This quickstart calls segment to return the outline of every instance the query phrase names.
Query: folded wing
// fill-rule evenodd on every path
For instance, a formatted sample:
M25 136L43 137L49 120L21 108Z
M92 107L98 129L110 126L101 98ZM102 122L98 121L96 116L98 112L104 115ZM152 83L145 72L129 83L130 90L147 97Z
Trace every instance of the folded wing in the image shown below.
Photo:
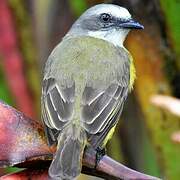
M48 139L50 146L54 142L55 142L60 131L71 121L73 112L74 96L75 91L75 87L74 83L71 87L68 87L60 88L53 77L48 79L43 79L42 96L41 102L42 106L42 118L46 128L45 129L47 136L48 134L49 140Z

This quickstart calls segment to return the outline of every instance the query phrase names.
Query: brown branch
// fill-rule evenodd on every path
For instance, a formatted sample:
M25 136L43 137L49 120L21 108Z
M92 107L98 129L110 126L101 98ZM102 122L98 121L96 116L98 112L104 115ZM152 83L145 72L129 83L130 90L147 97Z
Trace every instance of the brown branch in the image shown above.
M113 180L122 179L140 179L153 180L157 180L160 178L158 178L141 173L137 171L133 170L114 160L106 155L101 159L97 166L96 170L94 169L95 165L96 152L92 149L87 149L85 152L83 160L84 167L83 170L86 174L93 175L107 179Z
M111 180L128 179L136 179L141 180L139 179L148 180L158 180L158 178L146 175L128 168L125 166L115 161L109 157L105 155L99 163L96 170L93 168L95 163L95 153L96 152L91 149L90 151L86 151L84 157L83 161L84 165L82 171L82 173L90 175L107 179ZM28 165L24 166L29 168L21 172L16 173L8 175L1 177L2 180L21 179L21 180L26 179L33 179L44 180L48 179L48 174L47 167L43 169L35 169L34 163L30 165L32 166L26 166ZM34 169L30 168L34 167ZM45 164L47 163L42 163Z
M4 176L0 179L12 179L12 177L21 177L27 175L27 177L33 177L38 174L38 179L42 179L39 177L47 178L47 169L50 163L50 159L52 159L52 154L55 150L55 148L49 148L46 143L42 126L39 122L31 120L13 108L1 102L0 103L0 162L0 166L3 167L12 165L20 167L29 168L22 172ZM86 148L83 159L83 167L82 171L83 173L95 176L102 177L106 179L142 179L157 180L158 178L146 175L139 172L133 170L115 161L108 156L104 156L100 161L95 170L95 162L96 154L95 150L90 148Z

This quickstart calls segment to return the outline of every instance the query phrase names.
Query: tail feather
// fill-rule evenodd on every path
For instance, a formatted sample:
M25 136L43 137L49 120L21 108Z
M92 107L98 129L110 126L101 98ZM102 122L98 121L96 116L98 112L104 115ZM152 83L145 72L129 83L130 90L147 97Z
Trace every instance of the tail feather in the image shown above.
M49 170L49 176L54 180L58 179L71 180L78 176L81 172L82 162L82 158L85 145L86 141L86 135L84 131L78 127L72 126L70 126L63 130L63 131L58 138L58 144L57 151L54 157L50 167Z

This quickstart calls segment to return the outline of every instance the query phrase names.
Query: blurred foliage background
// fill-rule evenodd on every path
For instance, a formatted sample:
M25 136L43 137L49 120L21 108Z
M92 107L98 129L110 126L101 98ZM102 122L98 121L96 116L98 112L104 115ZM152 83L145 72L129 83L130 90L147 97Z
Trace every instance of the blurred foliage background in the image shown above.
M137 78L134 90L130 95L126 104L124 110L121 120L112 140L107 145L108 154L117 160L136 170L152 175L172 180L180 179L180 145L172 140L172 134L180 130L180 119L166 111L156 107L150 103L150 97L155 94L164 94L180 97L180 0L113 0L106 1L98 0L32 0L0 0L0 98L24 113L33 118L40 119L40 101L41 81L44 64L55 45L57 45L75 20L84 10L93 5L104 2L117 4L128 8L134 18L141 22L145 27L144 31L135 31L131 32L126 41L125 46L133 55L137 71ZM88 176L82 176L81 179L88 179Z

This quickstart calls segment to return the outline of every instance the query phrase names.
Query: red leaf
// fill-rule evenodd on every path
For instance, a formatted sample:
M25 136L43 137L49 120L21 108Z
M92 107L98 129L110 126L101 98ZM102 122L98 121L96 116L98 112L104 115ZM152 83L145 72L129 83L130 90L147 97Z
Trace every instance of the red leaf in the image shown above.
M0 103L0 167L8 166L17 164L25 161L26 160L30 160L40 156L47 156L51 155L53 150L49 148L46 142L43 129L41 124L39 122L32 120L28 118L24 115L13 108L1 102Z
M0 40L0 49L2 58L2 62L4 67L5 74L11 91L15 99L17 107L23 112L29 116L34 118L35 117L35 113L33 107L33 103L24 74L23 59L21 54L19 50L18 40L17 39L17 35L13 21L13 16L11 13L12 10L8 7L8 1L4 0L0 0Z
M26 170L16 173L8 175L1 177L1 180L25 180L29 179L34 180L47 180L48 178L48 174L47 170L35 170L30 169Z

